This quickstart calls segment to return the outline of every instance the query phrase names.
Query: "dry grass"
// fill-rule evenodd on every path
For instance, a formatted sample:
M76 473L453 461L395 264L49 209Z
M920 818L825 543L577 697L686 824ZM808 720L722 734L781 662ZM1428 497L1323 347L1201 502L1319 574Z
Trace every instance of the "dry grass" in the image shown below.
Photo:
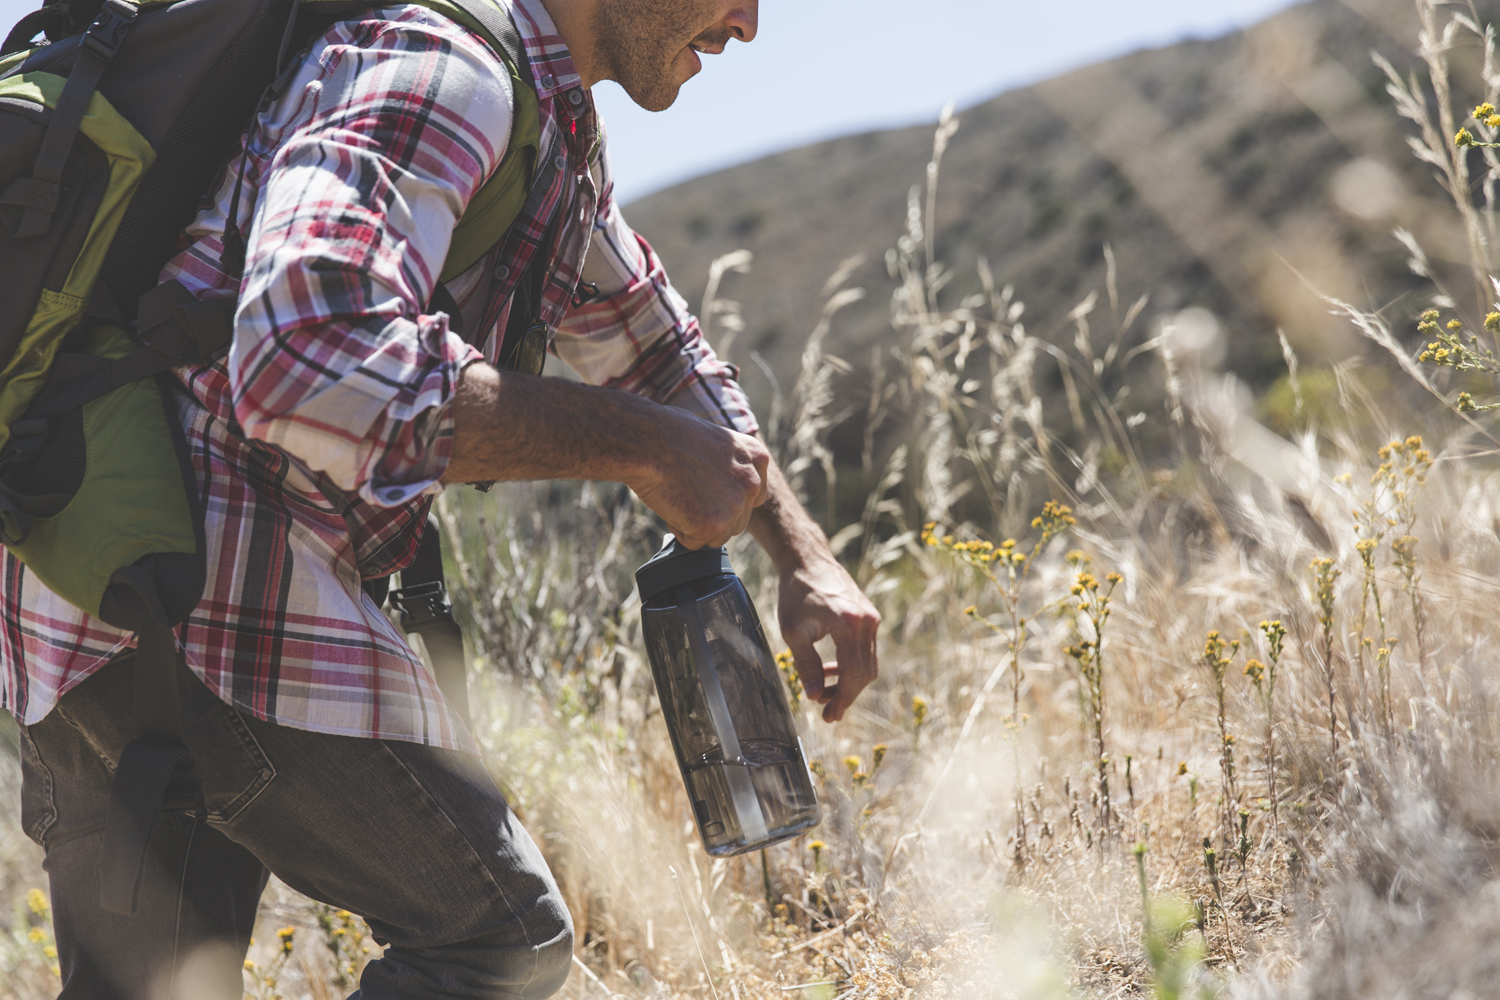
M766 422L784 465L821 512L862 511L833 541L885 615L882 676L843 725L828 728L798 706L828 816L816 834L747 858L709 860L698 844L642 654L630 576L660 530L626 493L597 487L523 486L447 498L442 514L460 557L453 580L479 660L473 697L485 759L558 874L580 934L569 996L863 999L966 997L1447 997L1492 995L1500 924L1497 650L1500 646L1500 518L1491 420L1455 416L1448 398L1486 386L1415 363L1409 309L1376 315L1333 302L1380 350L1328 371L1290 371L1279 398L1297 432L1289 441L1262 428L1234 377L1214 371L1197 313L1148 324L1145 290L1121 291L1112 279L1044 335L1029 329L1019 296L981 273L986 293L950 304L930 225L944 150L958 122L944 116L925 188L913 188L906 230L889 256L896 342L861 370L823 350L838 310L863 294L847 287L848 261L827 284L828 306L805 347L801 377ZM317 907L276 884L265 900L251 995L323 998L344 993ZM1470 161L1448 148L1447 52L1474 39L1489 53L1483 86L1495 88L1493 41L1460 5L1418 0L1432 97L1395 78L1397 106L1420 125L1419 149L1452 191L1468 190ZM41 881L37 855L7 812L0 828L0 900L19 900L16 919L0 926L1 991L22 999L56 994L23 894ZM1486 151L1480 198L1464 205L1475 290L1434 289L1434 302L1478 331L1493 295L1493 157ZM1035 557L1015 581L984 554L923 543L926 523L938 539L1006 540ZM763 613L774 608L774 578L759 551L740 541L733 550ZM1250 660L1273 664L1267 621L1287 630L1271 701L1243 672ZM855 415L865 425L862 468L839 467L831 437ZM1424 403L1381 388L1380 351L1426 394ZM1047 500L1067 504L1077 522L1051 538L1031 522ZM1078 574L1121 574L1101 636L1098 596ZM703 304L729 338L741 327L733 302ZM1208 633L1219 632L1222 687L1204 653ZM278 927L295 927L291 959L278 965ZM0 755L0 785L16 786L14 758ZM750 265L738 256L716 270L719 280ZM363 962L365 940L337 960Z

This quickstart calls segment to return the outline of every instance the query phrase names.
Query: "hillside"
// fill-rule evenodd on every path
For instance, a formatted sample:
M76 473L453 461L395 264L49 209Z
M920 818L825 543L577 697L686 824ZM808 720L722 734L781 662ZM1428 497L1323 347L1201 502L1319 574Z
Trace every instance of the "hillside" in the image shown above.
M1192 305L1212 309L1230 333L1225 367L1263 387L1284 371L1276 330L1282 328L1307 364L1326 363L1363 349L1344 325L1332 318L1308 285L1350 301L1415 313L1417 303L1400 301L1416 287L1392 228L1412 229L1439 265L1465 256L1454 211L1443 206L1429 170L1406 152L1407 123L1395 118L1373 51L1405 70L1413 66L1417 24L1409 0L1312 0L1241 33L1132 54L965 109L944 163L938 218L938 256L956 274L947 292L954 302L979 288L975 262L986 257L998 283L1015 285L1033 331L1052 331L1081 297L1105 287L1104 243L1118 258L1120 294L1127 304L1149 290L1151 303L1134 336L1144 338L1160 318ZM744 304L747 328L729 348L739 364L760 351L787 387L831 272L852 256L862 260L851 281L871 294L837 319L831 350L858 364L891 335L885 254L904 229L909 189L921 180L932 149L932 128L925 126L839 138L705 176L640 200L627 209L633 224L652 241L690 302L700 303L712 259L741 247L755 252L753 274L726 278L723 294ZM745 383L760 404L770 395L766 380L752 371ZM1459 52L1460 79L1478 78L1467 65Z

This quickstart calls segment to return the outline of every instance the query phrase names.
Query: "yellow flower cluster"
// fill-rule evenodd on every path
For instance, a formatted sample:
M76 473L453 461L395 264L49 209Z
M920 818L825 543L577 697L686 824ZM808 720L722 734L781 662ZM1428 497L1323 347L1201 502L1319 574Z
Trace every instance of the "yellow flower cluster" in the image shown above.
M1017 551L1017 541L1009 538L998 545L984 540L959 541L950 536L940 536L936 534L936 522L924 526L921 536L922 541L929 547L940 548L960 558L977 569L985 570L997 563L1018 567L1024 566L1028 559L1027 554Z
M776 657L776 666L784 678L790 693L791 708L795 711L799 708L804 689L797 672L793 656L790 650L785 650Z
M1378 453L1382 463L1372 480L1372 484L1384 481L1398 503L1406 503L1412 489L1425 485L1427 474L1434 463L1430 452L1423 447L1423 438L1413 435L1404 441L1394 441L1380 449Z
M1204 661L1216 677L1221 678L1231 662L1234 655L1238 653L1240 645L1239 640L1224 641L1219 631L1212 631L1207 634L1203 656Z
M1500 128L1500 115L1492 103L1486 102L1479 105L1473 109L1472 116L1475 121L1492 132ZM1454 144L1460 148L1474 147L1497 148L1496 144L1479 140L1466 128L1460 128L1454 137Z
M1419 362L1446 367L1460 373L1474 371L1500 376L1500 361L1491 348L1481 343L1476 333L1464 336L1464 325L1460 319L1452 319L1446 325L1447 333L1438 326L1440 315L1437 310L1431 308L1422 314L1418 327L1418 333L1430 339L1418 357ZM1468 392L1460 392L1455 402L1457 409L1464 413L1496 409L1497 404L1479 406ZM1493 335L1500 336L1500 312L1492 312L1486 316L1483 327Z
M1071 509L1065 505L1053 501L1049 501L1044 504L1042 514L1032 520L1032 528L1042 530L1045 535L1050 536L1059 533L1066 528L1076 526L1076 520Z
M41 946L40 951L48 963L49 968L53 975L61 977L61 969L57 962L57 950L46 927L42 926L50 919L50 909L47 898L40 889L33 888L26 894L26 901L33 925L26 935L30 942Z
M1273 662L1279 661L1287 631L1281 620L1261 621L1259 628L1266 639L1269 647L1269 655Z
M1246 677L1250 679L1252 683L1258 687L1263 683L1266 671L1266 665L1260 661L1252 658L1248 660L1244 668L1244 673Z

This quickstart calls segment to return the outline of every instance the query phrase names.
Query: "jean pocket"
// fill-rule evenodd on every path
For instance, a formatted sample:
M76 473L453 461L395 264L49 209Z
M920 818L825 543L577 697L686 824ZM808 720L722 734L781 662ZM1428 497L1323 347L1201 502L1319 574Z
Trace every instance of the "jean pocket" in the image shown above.
M242 810L254 800L275 777L275 768L237 710L222 700L184 665L179 686L184 737L193 759L203 796L206 821L217 825L232 823Z
M22 827L27 836L40 846L44 846L44 838L47 831L57 820L53 775L27 731L26 727L20 727L20 746L22 771L21 808Z

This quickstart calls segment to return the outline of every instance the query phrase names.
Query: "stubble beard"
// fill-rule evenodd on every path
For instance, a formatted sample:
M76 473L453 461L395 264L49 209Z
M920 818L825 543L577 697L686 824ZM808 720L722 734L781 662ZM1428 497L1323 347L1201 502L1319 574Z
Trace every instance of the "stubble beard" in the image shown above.
M664 111L675 103L681 84L676 78L676 63L687 41L692 40L699 26L710 22L716 0L606 0L596 8L595 25L599 57L613 78L640 107L653 112Z

